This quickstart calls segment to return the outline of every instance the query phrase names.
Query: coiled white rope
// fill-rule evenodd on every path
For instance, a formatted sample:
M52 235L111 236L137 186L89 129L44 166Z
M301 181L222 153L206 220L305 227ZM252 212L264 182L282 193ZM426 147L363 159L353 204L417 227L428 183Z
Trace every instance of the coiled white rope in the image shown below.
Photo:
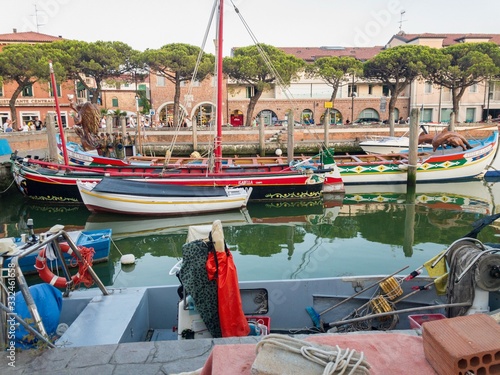
M353 349L342 349L338 346L335 347L336 350L328 351L312 345L311 343L288 336L276 334L271 334L266 336L257 344L256 349L257 354L261 350L264 345L273 345L287 351L297 354L301 354L305 359L318 364L324 367L323 375L332 375L336 374L340 375L344 374L348 375L355 374L369 374L370 365L364 358L363 352L358 353Z

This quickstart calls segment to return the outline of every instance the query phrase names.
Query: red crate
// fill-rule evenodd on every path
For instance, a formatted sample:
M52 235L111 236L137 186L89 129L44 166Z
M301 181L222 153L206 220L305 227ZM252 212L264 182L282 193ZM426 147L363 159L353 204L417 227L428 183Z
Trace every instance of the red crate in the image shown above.
M419 329L421 328L423 323L431 321L441 320L442 319L446 319L446 317L442 314L416 314L414 315L409 315L408 317L410 325L410 328L415 329Z

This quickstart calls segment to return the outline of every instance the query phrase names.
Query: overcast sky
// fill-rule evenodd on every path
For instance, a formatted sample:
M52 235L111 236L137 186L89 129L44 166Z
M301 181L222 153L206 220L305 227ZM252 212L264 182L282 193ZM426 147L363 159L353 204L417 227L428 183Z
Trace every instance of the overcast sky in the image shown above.
M498 17L500 13L500 0L347 0L225 0L224 33L224 51L227 56L231 48L252 45L252 39L234 9L233 4L238 8L242 17L259 42L281 47L362 46L384 45L400 28L400 20L403 19L402 28L406 33L500 33ZM10 33L14 27L19 31L36 31L46 34L91 42L99 40L122 41L139 50L158 48L165 44L181 42L201 46L209 21L214 0L24 0L0 0L0 34ZM214 53L213 41L215 32L212 26L205 51Z

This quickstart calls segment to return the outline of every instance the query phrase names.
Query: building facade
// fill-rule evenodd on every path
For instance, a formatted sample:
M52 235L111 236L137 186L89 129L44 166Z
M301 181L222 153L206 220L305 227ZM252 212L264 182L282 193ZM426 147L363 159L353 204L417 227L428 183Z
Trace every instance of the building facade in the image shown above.
M500 82L495 80L487 80L467 88L461 100L456 121L468 123L473 122L488 121L488 117L495 118L500 117ZM449 122L453 106L451 91L444 87L420 80L412 83L410 89L410 99L409 108L421 108L421 119L425 122ZM500 34L431 34L427 33L421 34L408 34L401 32L391 38L387 46L389 48L404 44L413 45L423 45L435 48L441 48L460 43L473 43L490 42L500 45Z
M320 79L309 78L303 74L298 81L293 82L287 87L274 86L272 90L263 93L252 113L267 125L273 125L286 118L291 113L294 119L304 125L323 124L325 113L329 112L331 126L365 120L381 122L388 120L388 87L356 77L347 77L339 89L334 100L330 101L333 89ZM143 81L137 82L126 76L104 85L98 103L111 114L126 112L128 117L138 112L138 106L142 106L136 93L144 92L151 108L150 114L155 125L173 126L173 120L175 85L163 76L152 74ZM423 45L439 48L462 42L492 42L500 45L500 34L487 35L473 34L407 34L401 32L392 37L386 46L360 47L279 48L285 52L310 63L321 57L336 56L348 56L364 61L374 57L384 49L404 44ZM421 111L421 120L425 122L449 122L452 105L450 91L429 82L415 81L397 98L394 119L407 119L412 109L418 107ZM214 77L210 76L201 82L189 82L181 85L180 102L180 124L186 126L206 126L213 122L215 116L216 90ZM461 100L457 122L477 122L500 116L500 81L491 80L469 87ZM55 114L55 103L49 83L36 83L16 101L17 117L23 122L29 122L38 117L43 120L46 116ZM223 80L223 124L241 126L245 124L249 102L254 88L229 80ZM71 126L68 94L74 94L79 102L90 100L88 92L76 82L63 82L57 89L63 124ZM10 43L48 43L61 38L32 32L0 34L0 48ZM10 117L9 101L15 88L16 83L4 83L0 89L0 116L2 123Z
M50 82L43 82L39 81L25 89L16 101L15 105L18 124L14 124L14 128L17 130L30 125L37 116L41 121L45 121L47 116L52 116L57 124L55 101ZM26 43L30 44L43 43L50 43L62 38L33 32L18 32L14 28L13 33L5 34L0 34L0 51L7 45L15 43ZM61 120L64 126L71 126L73 121L70 121L71 110L69 106L68 94L75 94L75 87L74 82L70 81L58 83L56 91L61 111ZM11 119L12 115L9 105L9 102L17 86L16 82L4 82L0 87L0 120L3 125L7 119Z

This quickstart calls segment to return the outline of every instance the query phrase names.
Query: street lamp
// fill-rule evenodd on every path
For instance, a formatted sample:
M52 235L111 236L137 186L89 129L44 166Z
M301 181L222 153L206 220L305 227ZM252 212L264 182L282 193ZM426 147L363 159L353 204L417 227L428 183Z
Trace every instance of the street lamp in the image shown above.
M358 95L354 92L352 92L351 95L351 123L355 122L354 121L354 98Z
M490 89L491 83L492 82L488 81L487 92L488 92L487 101L486 121L489 122L489 118L490 104L490 99L492 98L492 94L493 94Z
M355 76L356 75L352 74L351 94L351 123L354 123L354 99L356 96L355 89L354 91L355 85L354 87L355 81Z

